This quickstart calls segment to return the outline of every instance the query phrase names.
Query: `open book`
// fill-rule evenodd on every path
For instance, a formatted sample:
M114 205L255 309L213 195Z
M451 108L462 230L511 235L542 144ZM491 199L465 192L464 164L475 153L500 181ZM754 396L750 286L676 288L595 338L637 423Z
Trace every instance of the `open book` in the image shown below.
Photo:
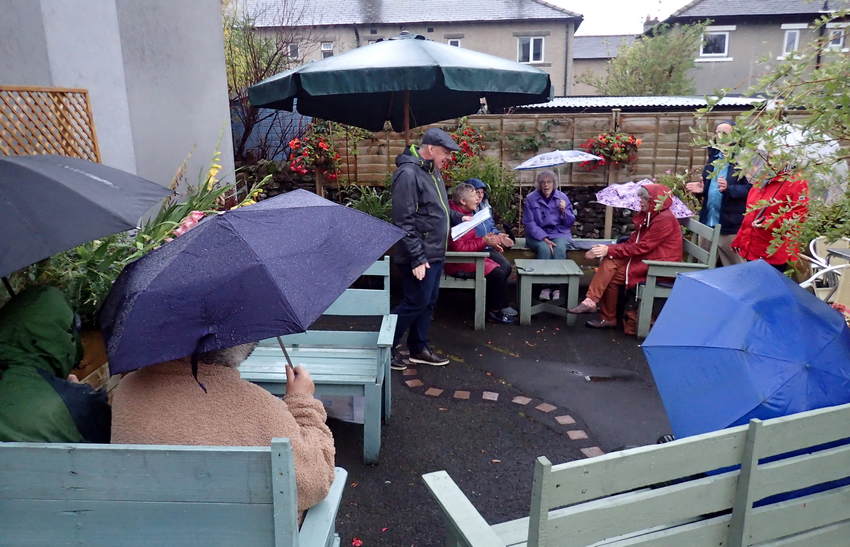
M453 241L455 241L485 221L491 218L491 211L490 207L486 207L474 215L471 220L463 222L451 228L451 236Z

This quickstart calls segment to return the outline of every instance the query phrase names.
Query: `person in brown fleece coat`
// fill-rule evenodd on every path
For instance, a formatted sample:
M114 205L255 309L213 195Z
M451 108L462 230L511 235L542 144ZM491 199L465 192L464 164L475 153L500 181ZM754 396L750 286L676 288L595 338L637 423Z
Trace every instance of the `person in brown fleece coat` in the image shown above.
M189 357L143 368L124 377L114 392L112 403L112 443L196 445L269 446L273 437L290 438L295 466L299 512L305 510L324 499L333 481L335 452L332 435L325 423L326 413L322 403L313 397L315 388L308 372L301 367L287 368L287 393L282 400L264 389L241 378L237 366L250 355L256 344L246 344L202 354L198 358L198 381L193 377Z

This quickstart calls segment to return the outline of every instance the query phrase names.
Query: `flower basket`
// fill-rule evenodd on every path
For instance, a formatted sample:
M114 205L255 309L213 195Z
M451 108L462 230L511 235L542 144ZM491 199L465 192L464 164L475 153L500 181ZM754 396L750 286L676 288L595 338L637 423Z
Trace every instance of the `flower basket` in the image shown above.
M588 171L592 171L601 166L610 165L616 169L637 162L639 148L642 143L641 139L625 133L616 132L614 133L601 133L586 140L581 146L584 151L602 157L603 160L582 162L580 166Z

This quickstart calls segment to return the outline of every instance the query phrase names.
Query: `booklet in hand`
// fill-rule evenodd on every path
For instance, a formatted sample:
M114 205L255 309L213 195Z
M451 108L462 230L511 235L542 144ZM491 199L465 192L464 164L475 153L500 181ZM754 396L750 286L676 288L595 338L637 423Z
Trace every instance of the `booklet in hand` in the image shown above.
M451 236L453 241L455 241L485 221L491 218L491 211L490 207L486 207L474 215L471 220L463 222L451 228Z

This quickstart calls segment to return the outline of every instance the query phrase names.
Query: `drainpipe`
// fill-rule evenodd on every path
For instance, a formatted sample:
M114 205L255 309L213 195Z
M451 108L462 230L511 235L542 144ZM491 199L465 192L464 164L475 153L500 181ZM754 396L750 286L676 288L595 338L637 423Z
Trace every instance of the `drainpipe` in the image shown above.
M361 45L360 37L358 29L356 25L353 26L353 27L355 38L355 47L360 47Z

